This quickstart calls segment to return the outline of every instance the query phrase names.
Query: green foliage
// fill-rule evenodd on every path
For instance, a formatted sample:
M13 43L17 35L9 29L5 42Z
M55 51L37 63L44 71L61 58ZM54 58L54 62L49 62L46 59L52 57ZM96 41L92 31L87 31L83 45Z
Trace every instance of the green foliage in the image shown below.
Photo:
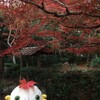
M72 36L80 36L82 33L82 31L78 30L73 30L69 32L71 33L69 34L72 34Z
M94 78L93 82L94 84L93 83L94 87L94 99L92 100L100 100L100 71L94 71L94 73L93 80Z
M36 26L35 25L40 23L40 20L38 19L36 19L32 21L31 24L32 26Z
M8 77L13 80L17 79L18 81L19 75L20 73L21 75L21 77L26 79L27 80L33 80L40 84L38 84L40 87L41 90L46 92L48 96L49 100L99 100L100 96L99 97L100 89L100 71L91 71L84 69L86 70L78 70L77 64L74 63L78 63L82 61L87 57L83 56L83 57L72 55L74 54L65 53L67 54L60 54L62 55L56 54L43 54L38 56L40 60L41 64L40 68L38 70L37 65L36 59L37 61L37 56L34 55L31 59L31 61L29 58L29 64L33 59L32 65L25 67L27 66L24 66L20 68L18 64L14 65L11 61L11 59L8 59L6 63L5 62L6 69L4 74L4 78L8 78ZM58 70L64 62L68 62L67 61L72 63L71 66L71 70L65 73L62 72L62 73ZM28 56L25 56L25 58L28 62ZM44 90L41 89L42 86ZM22 62L25 63L25 62L26 61ZM2 88L2 85L1 86Z
M68 61L69 59L68 58L63 56L64 57L59 57L61 56L54 54L56 55L50 55L52 54L44 55L46 54L42 55L41 54L40 58L42 65L47 67L47 66L51 67L49 66L55 66L56 67L61 64Z
M96 57L92 60L91 65L93 67L100 67L100 57Z
M36 35L32 35L32 38L37 41L38 40L42 40L46 42L54 40L56 38L51 37L47 36L49 37L38 36Z
M23 77L27 77L25 76L28 75L28 77L30 80L33 79L44 86L47 92L48 96L50 100L60 100L60 98L62 98L61 100L75 100L73 99L78 100L85 100L83 99L85 96L85 99L90 100L92 100L93 96L92 94L93 90L92 83L92 79L91 75L85 74L87 73L83 73L79 71L77 71L67 72L66 74L60 73L58 72L56 68L50 69L49 68L38 70L33 68L29 68L32 70L28 70L24 68L23 70L22 68L22 73ZM88 99L89 98L91 99Z
M8 79L12 79L14 77L18 78L20 74L20 67L16 65L14 66L7 66L5 67L5 71L4 75L3 75L5 79L7 78ZM12 65L12 64L11 63L11 65Z
M50 30L55 31L59 31L60 28L58 24L54 24L56 23L53 21L50 22L44 25L41 29L41 31L45 30L49 30L52 31Z
M16 67L14 66L19 66L19 64L9 63L5 63L4 66L11 67L11 66Z
M43 68L39 69L31 66L32 67L23 67L21 70L21 74L22 78L24 78L28 80L33 80L40 84L40 90L45 89L48 96L49 100L99 100L100 96L99 97L100 89L100 71L88 71L84 73L83 71L79 70L72 70L66 73L61 73L59 72L57 67L47 68ZM10 73L10 75L13 74L13 79L19 78L15 72L17 70L19 70L17 66L17 68L14 72L15 73ZM7 71L6 73L8 73ZM43 87L42 89L41 88L42 87Z

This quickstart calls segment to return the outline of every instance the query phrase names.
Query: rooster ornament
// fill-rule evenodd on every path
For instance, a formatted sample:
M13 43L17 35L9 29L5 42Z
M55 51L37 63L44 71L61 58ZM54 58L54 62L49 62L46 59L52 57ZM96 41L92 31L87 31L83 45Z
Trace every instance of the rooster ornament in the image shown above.
M20 82L21 84L14 89L11 93L11 95L7 95L5 98L5 100L47 100L46 97L47 99L47 95L46 94L42 94L42 93L39 88L35 85L37 83L33 81L31 81L27 82L24 78L23 80L20 80Z

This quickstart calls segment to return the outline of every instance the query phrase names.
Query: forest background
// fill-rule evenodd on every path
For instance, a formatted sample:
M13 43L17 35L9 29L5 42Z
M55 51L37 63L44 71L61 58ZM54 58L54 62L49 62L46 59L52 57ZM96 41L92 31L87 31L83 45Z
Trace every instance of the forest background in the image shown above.
M98 0L58 0L18 0L0 0L0 83L1 93L10 93L14 87L18 84L19 79L24 78L28 80L34 80L40 83L40 88L48 94L48 100L99 100L100 88L100 77L99 79L100 73L100 1Z

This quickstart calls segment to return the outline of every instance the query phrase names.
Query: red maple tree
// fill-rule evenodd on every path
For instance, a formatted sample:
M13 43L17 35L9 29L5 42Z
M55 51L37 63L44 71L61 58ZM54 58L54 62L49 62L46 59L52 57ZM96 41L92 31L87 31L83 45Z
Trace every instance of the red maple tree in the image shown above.
M21 49L31 44L32 45L40 47L45 47L42 49L48 52L52 52L56 50L65 51L66 51L80 55L81 54L94 53L100 51L100 4L99 0L49 0L1 0L0 3L0 10L4 19L5 20L3 24L7 27L9 31L7 41L9 48L8 48L1 53L1 56L8 54L19 52Z

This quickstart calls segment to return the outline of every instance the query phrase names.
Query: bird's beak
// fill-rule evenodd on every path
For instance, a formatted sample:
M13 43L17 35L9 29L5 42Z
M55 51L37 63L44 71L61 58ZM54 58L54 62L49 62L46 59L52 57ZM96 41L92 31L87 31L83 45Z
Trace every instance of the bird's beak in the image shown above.
M10 95L6 95L8 96L5 96L5 100L10 100L11 96Z
M47 100L47 95L46 94L42 94L42 100Z

